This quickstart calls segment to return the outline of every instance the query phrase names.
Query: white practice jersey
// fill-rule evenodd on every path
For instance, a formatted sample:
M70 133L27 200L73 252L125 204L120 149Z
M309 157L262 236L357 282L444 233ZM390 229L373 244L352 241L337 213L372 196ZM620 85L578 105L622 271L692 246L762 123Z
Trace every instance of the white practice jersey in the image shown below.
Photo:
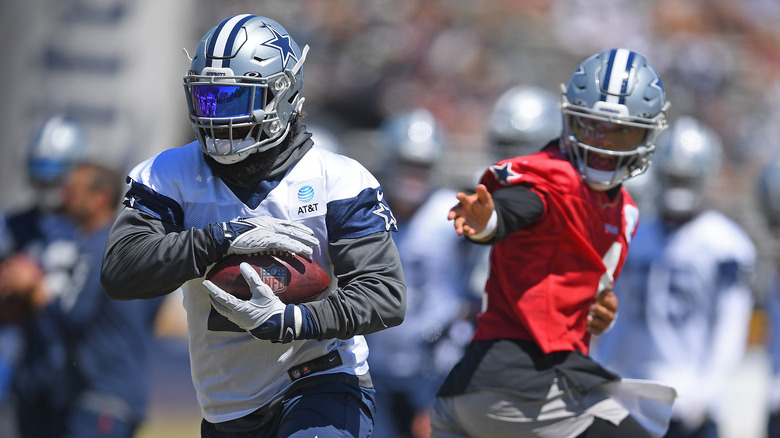
M329 241L345 238L354 238L389 229L394 226L394 220L382 198L382 192L378 182L362 165L352 159L314 147L278 182L263 182L258 192L261 200L254 209L243 202L219 179L215 177L203 159L199 144L194 142L182 147L168 150L138 165L129 175L132 181L149 189L166 204L180 207L181 211L170 211L185 228L204 228L210 223L229 221L237 218L266 215L298 222L311 228L321 244L313 249L312 259L327 271L332 272L327 246ZM292 384L287 370L292 366L320 357L334 350L339 350L343 364L324 373L346 373L360 376L368 372L366 343L362 335L344 340L336 339L295 341L287 344L260 341L231 323L211 308L208 291L202 286L203 277L187 281L182 287L187 318L193 381L204 417L208 422L217 423L241 417L254 411L285 391ZM336 281L331 272L331 289L336 288Z
M640 222L621 275L614 288L619 300L619 310L615 325L610 331L594 339L590 354L598 361L623 377L654 380L675 387L679 396L674 406L674 416L680 418L696 411L699 415L708 412L717 422L723 386L745 351L753 302L750 280L756 257L754 245L740 227L720 213L708 210L673 231L667 231L661 221Z

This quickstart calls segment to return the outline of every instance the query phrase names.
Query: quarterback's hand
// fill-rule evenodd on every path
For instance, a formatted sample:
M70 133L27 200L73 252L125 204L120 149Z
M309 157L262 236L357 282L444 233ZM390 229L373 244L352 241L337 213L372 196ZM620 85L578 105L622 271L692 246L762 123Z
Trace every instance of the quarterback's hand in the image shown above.
M448 216L448 220L453 220L455 229L458 235L464 235L471 237L482 233L488 225L489 221L495 210L495 206L491 195L483 184L476 185L476 192L472 194L468 194L461 192L456 195L459 203L450 210ZM482 236L482 240L487 236Z
M599 335L609 330L613 325L617 315L618 303L618 297L610 290L605 290L598 294L595 302L591 305L589 314L587 317L587 331L592 334Z
M222 254L248 254L271 250L279 250L309 256L313 253L312 248L320 243L312 231L312 230L301 224L268 216L259 216L261 217L242 218L210 225L210 230L219 249Z
M250 287L252 295L251 300L242 300L226 292L207 279L202 284L209 290L211 303L216 310L235 324L251 333L255 338L277 342L288 343L295 339L315 339L319 332L313 319L305 307L292 304L285 305L262 280L260 276L250 264L240 263L240 271Z

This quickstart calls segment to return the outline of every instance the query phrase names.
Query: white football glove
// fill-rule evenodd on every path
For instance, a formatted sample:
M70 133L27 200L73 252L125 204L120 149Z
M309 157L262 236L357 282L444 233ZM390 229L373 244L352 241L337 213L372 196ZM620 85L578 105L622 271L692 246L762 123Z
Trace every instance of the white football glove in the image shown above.
M304 225L290 221L267 216L243 218L211 225L211 232L219 248L227 247L223 254L248 254L266 251L275 250L297 253L309 257L313 252L312 247L319 245L319 241L314 235L313 231Z
M293 304L286 305L275 295L270 287L264 283L262 279L252 266L246 263L240 263L240 271L250 287L252 297L248 300L242 300L226 292L207 279L202 283L209 291L212 305L217 311L239 327L244 329L257 338L274 342L288 343L295 339L305 338L310 339L315 338L319 331L312 327L313 323L310 318L305 318L301 307Z

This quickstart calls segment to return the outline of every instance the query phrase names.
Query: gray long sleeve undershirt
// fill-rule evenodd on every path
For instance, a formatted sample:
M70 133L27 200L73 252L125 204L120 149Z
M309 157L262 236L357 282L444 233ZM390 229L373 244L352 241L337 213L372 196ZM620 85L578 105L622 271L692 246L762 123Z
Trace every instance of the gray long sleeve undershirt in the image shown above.
M216 262L219 256L211 234L206 229L174 230L161 221L136 209L125 208L119 215L110 233L104 256L101 274L101 282L109 297L119 300L144 299L165 295L175 290L186 281L203 276L210 265ZM403 320L406 307L406 291L399 257L390 232L380 232L356 239L344 239L329 243L328 247L339 286L327 299L305 304L317 321L321 338L348 338L360 334L366 334L400 324Z

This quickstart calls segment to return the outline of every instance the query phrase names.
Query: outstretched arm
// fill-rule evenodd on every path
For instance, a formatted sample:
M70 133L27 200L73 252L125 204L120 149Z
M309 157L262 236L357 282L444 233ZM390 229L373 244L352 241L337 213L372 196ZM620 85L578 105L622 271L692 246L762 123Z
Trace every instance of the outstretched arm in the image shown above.
M488 225L495 213L495 207L492 196L488 191L485 185L479 184L476 188L476 192L472 194L467 194L460 191L456 196L459 203L451 209L448 215L448 220L453 220L455 229L458 235L464 235L478 241L488 240L493 235L495 228L488 230L487 235L481 235Z
M500 189L491 194L483 184L479 184L474 194L458 193L457 198L460 202L449 211L448 219L454 221L454 226L457 234L465 236L471 241L482 244L491 244L501 240L508 235L526 227L538 220L544 213L545 207L541 197L536 193L526 186L518 185Z

